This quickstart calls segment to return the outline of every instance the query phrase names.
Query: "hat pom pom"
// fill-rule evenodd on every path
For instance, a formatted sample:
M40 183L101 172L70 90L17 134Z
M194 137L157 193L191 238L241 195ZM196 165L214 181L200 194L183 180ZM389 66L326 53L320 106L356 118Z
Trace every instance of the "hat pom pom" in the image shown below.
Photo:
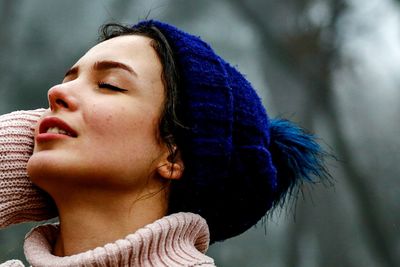
M270 145L269 150L272 155L272 160L277 172L277 182L274 200L274 205L281 204L285 201L287 194L291 197L295 195L299 190L301 185L305 182L315 183L330 177L325 164L325 159L329 154L323 150L316 140L316 137L290 121L283 119L274 119L270 121Z

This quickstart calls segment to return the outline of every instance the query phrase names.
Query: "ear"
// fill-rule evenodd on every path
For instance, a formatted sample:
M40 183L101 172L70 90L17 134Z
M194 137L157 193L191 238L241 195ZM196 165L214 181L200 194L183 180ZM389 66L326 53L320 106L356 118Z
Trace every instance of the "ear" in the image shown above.
M168 150L162 157L162 159L159 163L157 167L157 171L159 175L163 178L168 179L179 179L183 176L184 165L180 155L179 151L177 151L175 157L171 160L170 154Z

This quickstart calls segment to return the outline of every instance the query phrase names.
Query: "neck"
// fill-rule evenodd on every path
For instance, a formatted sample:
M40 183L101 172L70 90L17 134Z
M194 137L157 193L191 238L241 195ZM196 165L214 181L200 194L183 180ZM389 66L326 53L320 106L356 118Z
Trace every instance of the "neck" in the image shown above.
M62 197L53 197L58 208L60 221L60 233L56 241L53 252L57 256L67 256L77 254L98 247L125 237L129 234L134 232L138 229L164 216L167 210L165 191L149 192L140 194L131 192L113 192L94 190L84 190L80 189L61 193Z

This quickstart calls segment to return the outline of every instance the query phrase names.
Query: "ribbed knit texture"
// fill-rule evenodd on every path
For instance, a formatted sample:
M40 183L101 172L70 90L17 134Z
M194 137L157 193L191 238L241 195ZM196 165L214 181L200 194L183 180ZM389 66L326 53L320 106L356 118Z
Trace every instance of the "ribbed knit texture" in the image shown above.
M59 232L59 226L55 224L42 225L34 229L27 235L24 246L25 254L28 261L33 267L76 266L145 266L167 266L171 267L178 266L215 266L213 259L204 254L208 248L209 240L209 231L206 221L198 215L191 213L177 213L162 218L138 230L134 233L129 235L125 238L98 248L82 253L71 256L63 257L58 257L51 254L52 249Z
M43 108L31 111L18 111L0 116L0 213L0 229L9 225L27 221L38 221L48 219L54 215L45 194L32 184L27 175L26 168L28 160L32 153L34 142L34 127L44 110Z

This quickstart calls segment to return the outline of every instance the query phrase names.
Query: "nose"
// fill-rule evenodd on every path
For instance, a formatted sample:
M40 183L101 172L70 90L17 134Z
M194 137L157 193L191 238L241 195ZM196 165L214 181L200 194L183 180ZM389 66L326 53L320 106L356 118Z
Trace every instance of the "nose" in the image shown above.
M77 109L77 99L71 94L70 89L71 88L67 88L67 84L59 84L54 86L48 90L48 98L49 104L51 111L56 111L64 109L65 110L73 111Z

